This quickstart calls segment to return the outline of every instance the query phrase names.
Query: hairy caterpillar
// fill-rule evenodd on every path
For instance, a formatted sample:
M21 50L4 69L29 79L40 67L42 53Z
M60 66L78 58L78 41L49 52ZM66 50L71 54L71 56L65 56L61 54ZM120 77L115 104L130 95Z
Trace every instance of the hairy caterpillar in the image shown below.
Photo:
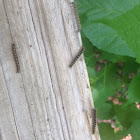
M92 109L92 134L95 134L96 124L96 110L94 109Z
M76 31L79 32L81 30L81 26L79 17L76 4L75 2L72 2L71 5L72 12L74 20L74 26Z
M81 55L83 53L84 49L83 46L82 48L79 52L75 57L69 66L70 67L72 67Z
M12 44L12 49L15 62L17 70L17 74L18 73L20 72L20 67L18 58L16 50L15 44Z

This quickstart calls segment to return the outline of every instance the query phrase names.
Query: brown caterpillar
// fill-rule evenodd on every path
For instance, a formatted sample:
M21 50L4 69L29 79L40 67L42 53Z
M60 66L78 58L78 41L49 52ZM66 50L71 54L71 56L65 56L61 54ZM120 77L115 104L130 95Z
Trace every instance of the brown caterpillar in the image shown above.
M95 134L96 124L96 110L94 109L92 109L92 134Z
M73 60L69 66L70 67L72 67L81 55L83 53L84 49L83 46L82 48Z
M17 70L17 73L20 73L20 67L18 58L16 50L15 44L12 44L12 49L15 62Z
M74 26L76 31L79 32L80 32L81 28L80 20L79 17L76 4L77 3L73 2L71 4L72 13L74 20Z

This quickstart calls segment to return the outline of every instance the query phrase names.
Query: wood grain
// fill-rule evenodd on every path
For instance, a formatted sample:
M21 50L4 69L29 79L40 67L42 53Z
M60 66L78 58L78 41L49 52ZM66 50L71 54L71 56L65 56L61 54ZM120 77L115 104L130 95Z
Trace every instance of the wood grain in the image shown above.
M80 60L71 68L68 67L72 59L81 47L81 40L80 33L76 33L74 30L72 16L70 6L70 1L64 0L11 0L1 0L0 3L0 140L76 140L100 140L99 134L92 136L89 128L91 121L89 115L93 104L89 81L86 67L84 59ZM20 73L15 73L15 67L14 60L11 49L13 43L15 44L20 64ZM86 116L84 110L87 110Z

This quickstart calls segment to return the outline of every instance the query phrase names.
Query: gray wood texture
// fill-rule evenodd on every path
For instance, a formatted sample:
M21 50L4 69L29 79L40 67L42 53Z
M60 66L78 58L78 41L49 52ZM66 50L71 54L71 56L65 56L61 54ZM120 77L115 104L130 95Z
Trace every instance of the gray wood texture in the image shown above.
M91 135L91 108L94 108L87 71L83 54L79 61L71 68L68 66L81 47L81 39L80 34L74 31L72 16L70 6L70 1L64 0L0 0L0 140L99 140L100 138L97 128L95 136ZM20 65L21 71L20 73L16 73L16 67L12 51L12 44L15 44Z

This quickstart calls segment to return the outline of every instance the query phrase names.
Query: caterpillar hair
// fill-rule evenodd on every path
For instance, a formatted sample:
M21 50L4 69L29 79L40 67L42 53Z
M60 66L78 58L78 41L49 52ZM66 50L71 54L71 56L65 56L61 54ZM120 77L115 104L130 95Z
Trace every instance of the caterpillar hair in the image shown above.
M84 49L83 46L82 48L79 52L75 57L69 66L70 67L72 67L81 55L83 53Z
M77 3L73 2L71 4L72 13L74 21L74 27L77 32L80 32L81 28L80 20L79 17L76 4Z
M94 109L92 109L92 134L95 134L96 124L96 110Z
M17 70L17 74L18 73L20 72L20 67L18 58L16 50L15 44L12 44L12 49L15 62Z

